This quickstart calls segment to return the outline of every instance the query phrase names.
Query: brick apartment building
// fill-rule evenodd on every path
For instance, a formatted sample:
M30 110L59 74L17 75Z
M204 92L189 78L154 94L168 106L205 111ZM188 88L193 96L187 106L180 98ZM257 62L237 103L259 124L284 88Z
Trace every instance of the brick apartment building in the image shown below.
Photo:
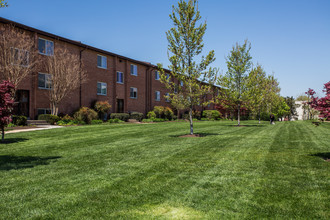
M33 42L35 49L39 51L36 59L43 60L47 56L52 56L54 53L54 47L65 47L72 53L78 55L83 66L87 74L87 82L81 84L80 88L74 91L63 100L59 107L59 113L70 114L83 106L91 107L95 101L108 101L112 106L111 113L134 112L140 112L145 114L153 109L154 106L171 106L170 102L166 100L165 96L168 91L159 80L159 75L157 71L157 66L151 64L126 57L87 45L80 42L71 40L8 20L0 17L0 32L9 24L13 25L28 34ZM16 98L18 103L16 110L18 114L25 115L32 119L36 118L39 114L49 113L50 103L47 95L49 88L47 80L51 75L41 68L36 71L31 73L23 82L18 85ZM214 109L212 104L203 109ZM202 107L198 106L198 110L202 110Z

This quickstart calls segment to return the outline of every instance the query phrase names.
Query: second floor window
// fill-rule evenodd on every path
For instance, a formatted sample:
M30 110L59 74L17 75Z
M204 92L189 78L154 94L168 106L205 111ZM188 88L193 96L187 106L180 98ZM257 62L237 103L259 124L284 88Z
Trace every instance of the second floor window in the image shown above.
M158 71L155 71L155 80L160 80L160 76Z
M124 83L123 73L121 72L117 72L117 83Z
M130 98L137 99L137 88L131 87L130 90Z
M51 75L49 74L42 73L38 73L38 88L43 89L51 89L52 87Z
M97 55L97 67L106 69L107 67L107 57L101 55Z
M27 67L29 64L29 51L23 50L16 48L11 48L11 59L12 64L17 65L23 66Z
M54 54L54 43L51 41L40 38L39 37L38 43L38 47L39 53L44 55L53 56Z
M138 72L137 74L138 70L137 72L137 65L131 64L131 73L130 71L131 75L133 75L137 76Z
M97 95L107 95L107 83L99 82L97 82Z
M156 91L155 94L155 99L156 101L160 101L160 91Z

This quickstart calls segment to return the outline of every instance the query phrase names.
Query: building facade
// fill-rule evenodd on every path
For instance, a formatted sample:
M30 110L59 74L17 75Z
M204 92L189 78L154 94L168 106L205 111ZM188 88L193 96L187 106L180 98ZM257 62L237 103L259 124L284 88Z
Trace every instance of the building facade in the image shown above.
M28 34L32 42L37 53L36 57L29 59L37 59L43 62L49 56L54 56L54 48L59 47L66 47L70 53L76 54L79 58L87 77L86 82L80 84L80 87L66 96L59 106L59 113L67 114L71 114L82 106L91 107L97 101L108 101L112 107L111 113L140 112L145 114L156 106L166 106L171 107L171 105L165 97L168 91L160 81L157 66L116 54L65 38L20 24L0 17L0 33L2 33L9 24ZM18 114L25 115L32 119L36 118L39 114L45 114L50 112L50 105L48 93L51 88L50 81L51 73L47 73L46 69L41 67L31 72L22 83L18 85L16 96ZM213 103L204 109L214 109ZM197 108L202 111L202 106Z

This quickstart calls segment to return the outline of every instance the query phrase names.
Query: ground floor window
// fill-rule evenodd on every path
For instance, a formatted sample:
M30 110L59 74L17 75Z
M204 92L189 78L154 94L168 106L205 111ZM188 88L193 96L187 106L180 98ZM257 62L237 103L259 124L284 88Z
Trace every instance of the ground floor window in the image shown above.
M137 99L137 88L131 87L130 90L130 98Z
M107 83L101 82L97 82L97 95L105 95L103 96L107 95Z
M51 110L50 109L42 108L38 108L37 113L38 115L47 114L51 114Z

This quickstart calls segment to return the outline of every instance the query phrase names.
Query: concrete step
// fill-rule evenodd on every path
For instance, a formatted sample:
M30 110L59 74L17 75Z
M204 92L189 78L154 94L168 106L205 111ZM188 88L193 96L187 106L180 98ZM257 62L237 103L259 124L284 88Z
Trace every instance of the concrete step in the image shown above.
M36 125L34 126L43 125L50 125L47 121L43 120L27 120L27 124L30 125Z

